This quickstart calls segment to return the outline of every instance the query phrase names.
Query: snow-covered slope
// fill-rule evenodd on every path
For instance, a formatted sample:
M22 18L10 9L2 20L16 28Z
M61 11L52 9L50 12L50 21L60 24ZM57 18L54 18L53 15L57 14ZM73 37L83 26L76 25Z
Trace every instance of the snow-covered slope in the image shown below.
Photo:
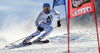
M54 37L49 38L50 42L51 43L43 44L34 44L29 46L19 47L18 48L14 47L11 49L2 49L1 47L0 52L1 53L41 53L39 52L44 53L67 53L67 37L68 39L67 34L62 34ZM94 29L90 29L92 30L84 30L78 31L71 33L70 34L70 49L71 53L98 53L98 49L97 44L96 34Z
M68 39L67 35L68 36L66 32L67 32L66 28L67 30L65 23L66 25L66 23L65 19L62 19L61 24L62 22L62 26L57 28L54 28L54 30L50 35L45 38L50 40L50 43L44 44L35 44L28 46L23 47L17 46L17 47L15 46L11 48L5 49L4 50L4 46L9 44L10 43L19 39L27 36L34 32L35 32L36 29L34 25L34 21L30 22L31 23L27 25L23 28L24 27L15 27L14 29L14 26L11 30L11 27L9 32L9 29L5 31L5 30L0 32L1 37L0 38L0 44L1 42L0 47L0 53L41 53L39 52L44 53L67 53L67 48L68 50L67 45L67 37ZM72 23L71 26L74 26L74 27L69 28L71 29L70 32L70 52L73 53L98 53L98 49L96 31L94 27L88 28L88 25L87 25L84 27L81 27L81 23L79 26L75 26L76 25ZM87 26L87 29L86 27Z
M19 39L27 36L36 31L36 28L34 24L35 21L34 20L32 21L28 24L26 22L20 23L18 26L14 25L16 26L12 26L4 30L0 30L0 53L67 53L67 37L68 39L67 35L68 36L66 32L67 32L66 23L65 19L62 19L62 27L58 28L54 28L54 30L50 35L45 38L50 40L50 43L44 44L34 44L29 46L21 47L15 47L7 49L4 49L4 46L9 44L10 43ZM72 18L70 21L70 53L98 53L98 46L96 33L94 19L93 13L88 13L90 14L83 15L76 18ZM100 9L99 4L100 6L100 0L95 0L96 2L96 7L97 11L98 23L100 29ZM99 33L100 35L100 31L99 29ZM52 23L55 24L57 23Z
M68 50L67 45L67 37L68 39L67 35L66 31L67 32L66 28L67 30L65 23L66 23L65 19L62 19L62 25L59 29L59 27L54 29L54 30L50 35L45 38L50 40L50 43L44 44L35 44L28 46L23 47L17 46L17 47L15 46L11 48L5 49L3 47L8 44L14 41L27 36L34 32L35 32L36 29L34 25L34 21L30 22L30 24L26 25L24 28L16 27L10 30L11 31L5 30L7 31L2 31L1 34L3 37L0 38L0 44L1 42L0 47L0 53L41 53L39 52L44 53L67 53L67 48ZM94 27L88 28L88 29L84 27L82 27L76 26L79 28L72 28L71 26L70 35L70 49L71 53L95 53L93 52L98 53L98 49L97 40L96 31ZM6 34L7 36L7 37L5 36Z
M67 35L68 36L66 32L67 32L65 23L66 23L65 19L62 19L62 26L57 28L54 28L54 30L50 35L45 38L50 40L50 43L44 44L34 44L29 46L21 47L17 46L19 47L14 46L13 48L5 49L3 48L4 46L9 44L10 43L19 39L27 36L34 32L35 32L36 28L35 28L33 20L30 24L29 24L24 27L25 26L21 27L13 27L12 29L10 28L5 31L5 30L0 32L0 53L41 53L39 52L44 53L67 53L67 48L68 50L67 45L67 37L68 39ZM97 40L96 31L94 27L89 28L87 24L85 27L81 27L81 23L78 27L78 25L76 26L75 24L71 23L70 38L70 52L73 53L98 53L98 49ZM87 29L86 27L87 25Z

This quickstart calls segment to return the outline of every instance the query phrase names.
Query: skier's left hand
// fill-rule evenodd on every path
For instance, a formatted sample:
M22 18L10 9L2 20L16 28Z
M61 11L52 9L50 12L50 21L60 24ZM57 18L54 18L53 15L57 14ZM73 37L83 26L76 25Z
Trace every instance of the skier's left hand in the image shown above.
M43 28L39 26L38 25L38 30L42 31L40 32L44 31L44 28Z
M57 27L60 27L61 25L60 21L61 20L57 21Z

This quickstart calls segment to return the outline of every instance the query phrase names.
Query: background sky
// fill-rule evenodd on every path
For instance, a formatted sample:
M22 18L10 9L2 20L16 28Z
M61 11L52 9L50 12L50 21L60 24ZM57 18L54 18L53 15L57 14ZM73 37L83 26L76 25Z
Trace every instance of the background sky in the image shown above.
M14 26L18 26L20 24L21 26L21 23L27 24L28 23L32 20L36 19L38 15L43 9L43 4L46 3L50 3L52 9L53 1L54 0L0 0L0 30L3 30L9 28L7 27L12 27L12 24ZM61 18L64 18L65 17L64 6L58 6L60 7L55 7L55 9L59 11L61 15Z

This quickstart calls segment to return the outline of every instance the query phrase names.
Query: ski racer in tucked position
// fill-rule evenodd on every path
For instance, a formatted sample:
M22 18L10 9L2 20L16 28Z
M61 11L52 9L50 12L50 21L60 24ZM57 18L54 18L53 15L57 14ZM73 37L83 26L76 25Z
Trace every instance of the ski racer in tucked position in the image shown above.
M33 41L41 41L44 37L48 35L53 31L53 27L51 26L53 19L54 15L55 15L59 16L57 17L59 20L57 22L57 27L60 27L61 25L60 21L60 16L59 12L58 12L54 10L50 10L50 4L46 3L44 3L43 6L43 11L39 14L35 23L36 27L37 27L37 31L29 36L24 40L21 42L25 45L31 45L31 44L30 40L35 37L39 35L41 32L45 31L45 33L44 33L39 37L35 40ZM46 40L47 43L49 40Z

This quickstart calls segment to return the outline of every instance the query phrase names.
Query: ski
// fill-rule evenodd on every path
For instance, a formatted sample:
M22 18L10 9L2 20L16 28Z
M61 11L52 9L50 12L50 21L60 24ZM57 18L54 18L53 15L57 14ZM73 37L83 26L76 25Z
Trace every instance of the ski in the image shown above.
M41 41L34 41L29 43L31 44L27 44L25 45L29 45L38 44L49 43L49 40L45 40ZM24 45L24 44L23 43L23 45Z
M42 41L34 41L30 43L49 43L49 40L46 40Z
M21 43L19 44L15 45L17 44L12 44L8 46L5 46L5 48L11 49L18 48L22 47L29 46L29 44L23 45L25 44ZM38 44L42 44L49 43L49 40L44 40L42 41L35 41L31 42L30 46L31 45Z

